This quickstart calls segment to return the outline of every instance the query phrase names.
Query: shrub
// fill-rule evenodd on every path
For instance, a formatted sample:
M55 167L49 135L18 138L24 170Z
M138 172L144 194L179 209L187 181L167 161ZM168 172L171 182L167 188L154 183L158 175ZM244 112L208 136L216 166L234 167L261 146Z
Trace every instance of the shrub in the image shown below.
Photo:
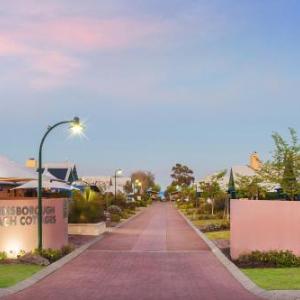
M118 221L119 223L121 218L119 214L111 214L111 220L112 222L116 222L117 223Z
M49 260L43 257L36 252L34 253L27 253L24 255L18 258L18 261L22 263L34 265L47 266L50 264Z
M96 223L101 221L105 219L104 214L104 204L105 202L102 194L87 190L82 193L78 191L74 191L69 207L69 223Z
M116 197L113 195L111 194L107 196L111 199L109 199L109 203L111 203L111 205L115 205L121 208L122 209L126 208L127 206L127 200L124 194L120 193L117 193Z
M49 260L50 263L52 263L56 261L62 257L63 256L62 253L61 249L57 249L47 248L49 249L45 249L39 250L37 249L35 252L35 254L38 254L43 257Z
M187 215L191 215L194 214L195 210L192 208L188 208L187 210L186 208L186 213Z
M67 246L64 246L60 249L51 249L53 248L43 249L41 250L37 249L33 252L49 260L50 263L52 263L58 260L64 256L68 254L73 251L74 248L70 245L65 245Z
M131 210L126 208L127 209L124 209L121 215L123 219L127 219L132 215L135 213Z
M126 204L126 208L131 210L135 211L136 207L136 206L135 202L127 202Z
M124 211L121 213L121 218L124 219L128 219L129 217L128 213Z
M124 211L127 215L131 215L134 214L134 210L128 209L124 209Z
M62 254L62 256L64 256L70 253L74 250L74 246L73 246L69 244L67 245L66 245L61 248Z
M199 200L198 208L197 209L199 214L211 214L211 206L206 200L202 198L202 199Z
M17 257L18 258L19 258L25 255L26 254L25 250L23 250L21 249L18 254Z
M5 252L0 252L0 261L3 260L7 259L7 253Z
M195 208L194 207L193 203L191 202L189 202L189 203L180 201L177 203L177 207L182 210L191 209Z
M188 207L188 205L184 203L185 204L179 203L178 202L177 207L182 210L186 210Z
M208 220L219 219L223 219L223 213L218 213L214 215L208 214L199 214L198 217L199 220Z
M151 205L153 201L152 200L151 198L150 198L146 201L147 205Z
M147 205L147 203L146 202L142 200L140 200L136 201L136 202L139 207L146 207Z
M222 194L221 194L215 198L215 211L223 211L225 207L226 198L224 197L228 197L226 195Z
M198 216L199 220L208 220L215 219L215 216L210 214L199 214Z
M288 250L284 251L273 250L265 252L258 251L254 251L249 254L242 255L234 262L240 267L300 267L300 257L298 257Z
M204 232L212 232L226 230L230 229L230 223L225 221L220 224L217 223L209 224L205 226L201 227L201 231Z
M115 205L112 205L108 207L108 212L111 214L116 214L121 215L122 211L122 210L119 206Z

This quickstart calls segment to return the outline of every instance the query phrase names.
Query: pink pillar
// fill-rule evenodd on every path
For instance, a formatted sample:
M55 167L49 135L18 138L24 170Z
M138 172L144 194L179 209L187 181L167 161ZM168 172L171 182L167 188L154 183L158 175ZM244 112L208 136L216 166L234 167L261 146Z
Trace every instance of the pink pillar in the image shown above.
M295 255L300 255L300 201L282 201L260 200L231 200L231 236L230 240L231 252L231 256L234 260L241 255L256 250L262 251L277 250L291 250Z
M26 252L31 251L37 248L38 237L37 228L37 198L26 198L20 199L0 200L0 251L5 251L11 256L16 256L20 250L24 250ZM68 199L55 198L51 199L43 198L43 248L49 248L58 249L67 244L68 242Z

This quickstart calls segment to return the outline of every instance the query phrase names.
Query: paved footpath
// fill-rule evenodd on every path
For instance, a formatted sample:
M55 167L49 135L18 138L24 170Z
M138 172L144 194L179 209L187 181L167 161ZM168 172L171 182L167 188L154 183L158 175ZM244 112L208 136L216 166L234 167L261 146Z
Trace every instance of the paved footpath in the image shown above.
M241 286L215 257L207 246L179 214L170 203L157 203L148 208L141 214L134 219L112 233L107 234L102 240L92 246L82 254L72 261L31 287L16 294L6 297L5 300L20 299L38 299L45 300L49 299L62 300L75 299L136 300L160 300L229 299L246 300L257 299Z

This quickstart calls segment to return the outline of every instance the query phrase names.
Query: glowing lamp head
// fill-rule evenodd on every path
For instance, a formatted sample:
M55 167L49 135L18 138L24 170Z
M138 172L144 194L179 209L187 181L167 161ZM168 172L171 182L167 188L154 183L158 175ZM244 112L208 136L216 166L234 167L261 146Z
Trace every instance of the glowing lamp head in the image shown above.
M141 186L142 184L137 178L135 181L135 185L137 186Z
M119 169L115 171L116 176L122 176L123 171L120 169Z
M74 117L74 118L71 123L70 129L72 133L72 135L82 135L83 133L84 127L82 123L81 123L79 118L78 117Z

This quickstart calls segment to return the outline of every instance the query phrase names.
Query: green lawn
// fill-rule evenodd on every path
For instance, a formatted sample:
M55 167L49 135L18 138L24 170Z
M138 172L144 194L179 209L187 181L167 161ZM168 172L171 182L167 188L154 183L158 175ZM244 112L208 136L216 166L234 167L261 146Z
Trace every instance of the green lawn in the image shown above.
M208 232L204 234L210 239L213 240L223 239L221 240L229 240L230 238L230 231L228 230L223 230L225 231L222 231Z
M267 290L286 290L290 289L293 290L300 289L300 268L255 268L253 269L242 269L243 272L253 281L259 286Z
M38 271L42 269L42 267L40 266L35 265L17 264L0 264L0 288L4 288L9 287L29 277Z

